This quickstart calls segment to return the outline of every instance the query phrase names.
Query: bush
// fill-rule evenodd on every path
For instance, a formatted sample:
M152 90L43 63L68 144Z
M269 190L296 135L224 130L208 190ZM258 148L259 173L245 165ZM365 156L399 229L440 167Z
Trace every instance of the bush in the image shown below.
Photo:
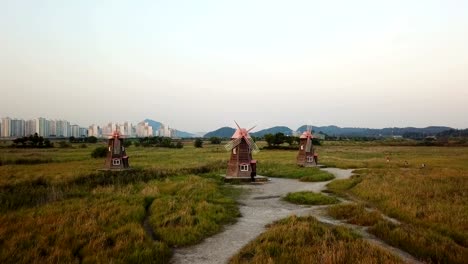
M88 143L97 143L97 138L93 136L91 136L87 138L86 141Z
M108 150L108 148L103 146L95 148L91 154L92 157L95 158L101 158L106 157Z
M292 203L299 204L314 205L318 205L333 204L338 203L338 199L337 198L321 194L322 193L316 193L308 191L300 191L302 192L288 193L287 196L283 199L285 200Z
M60 148L70 148L71 146L71 144L70 144L65 141L61 141L58 143Z
M208 140L210 140L211 144L221 144L221 139L218 137L212 137Z
M132 141L130 140L124 140L123 145L126 149L127 148L131 146L132 145Z
M197 148L202 148L203 146L203 140L199 138L197 138L194 142L194 146Z

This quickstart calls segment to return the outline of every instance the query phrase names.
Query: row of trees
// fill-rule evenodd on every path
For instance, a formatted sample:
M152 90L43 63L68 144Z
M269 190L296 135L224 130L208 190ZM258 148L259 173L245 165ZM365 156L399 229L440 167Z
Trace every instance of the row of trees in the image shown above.
M27 136L13 140L13 147L22 148L51 148L53 147L53 143L51 143L49 139L45 139L41 136L40 136L36 133L33 135Z
M283 133L279 132L280 133L272 134L265 134L264 139L267 143L268 147L277 147L285 143L286 143L290 146L298 145L300 142L300 138L295 136L287 136ZM320 141L318 139L314 138L313 137L312 142L315 145L320 145Z
M75 138L74 136L70 136L72 137L69 137L69 142L72 143L97 143L98 139L94 136L87 137L83 137Z
M176 148L183 148L183 143L179 140L175 142L170 138L168 137L161 137L158 136L154 137L150 137L140 138L136 143L135 141L135 146L152 147L157 147ZM124 142L132 142L128 140Z

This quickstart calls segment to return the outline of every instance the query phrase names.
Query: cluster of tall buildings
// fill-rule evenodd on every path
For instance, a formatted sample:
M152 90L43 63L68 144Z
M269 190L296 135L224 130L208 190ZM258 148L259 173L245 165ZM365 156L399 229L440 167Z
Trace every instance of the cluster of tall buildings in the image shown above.
M41 117L39 118L28 120L5 117L1 119L0 128L0 136L4 138L14 138L27 136L32 135L36 133L40 136L48 138L55 137L87 137L87 129L79 126L75 124L71 125L69 121L63 120L50 120Z
M163 124L161 124L161 126L157 131L157 136L167 137L171 137L172 138L176 137L176 131L178 130L174 129L170 128L170 127Z
M88 131L89 136L101 137L105 137L112 134L115 131L119 131L123 135L129 137L150 137L154 136L171 137L176 137L176 130L169 127L163 124L162 123L160 129L155 129L147 122L142 121L135 125L133 125L129 122L125 122L122 124L111 122L103 126L99 126L95 124L89 126Z
M140 122L135 125L129 122L125 122L121 124L112 122L102 126L94 124L91 125L87 128L81 127L75 124L71 125L67 120L51 120L40 117L35 119L27 120L6 117L1 119L0 126L0 137L5 138L14 138L32 135L36 133L40 136L47 138L67 138L72 136L76 138L93 136L98 138L110 136L114 131L118 131L123 135L129 137L150 137L155 136L172 137L176 137L176 130L169 127L169 126L162 124L159 129L155 129L147 122Z

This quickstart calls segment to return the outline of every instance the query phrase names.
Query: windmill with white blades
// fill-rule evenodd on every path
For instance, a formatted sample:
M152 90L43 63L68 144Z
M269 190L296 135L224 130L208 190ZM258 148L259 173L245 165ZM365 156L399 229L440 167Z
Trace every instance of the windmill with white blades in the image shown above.
M256 160L252 159L252 153L255 153L259 151L259 148L250 136L249 133L255 126L249 129L242 128L234 121L238 129L235 132L231 138L231 141L225 145L225 149L231 152L231 154L226 175L228 177L233 177L248 178L256 176L256 167L257 163Z
M314 137L312 133L312 128L309 126L307 126L307 130L300 136L300 144L299 152L297 156L297 164L300 166L306 167L315 166L317 165L317 155L316 155L314 147L312 143L312 140Z

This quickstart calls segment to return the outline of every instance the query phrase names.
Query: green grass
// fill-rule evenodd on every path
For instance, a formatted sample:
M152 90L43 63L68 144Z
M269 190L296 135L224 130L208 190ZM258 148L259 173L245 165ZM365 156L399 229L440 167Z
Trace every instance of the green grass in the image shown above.
M285 163L281 163L281 161L276 162L265 162L258 166L258 174L264 176L272 177L285 178L299 179L300 181L309 182L326 181L334 179L334 176L330 173L326 172L314 167L301 167L291 162Z
M322 205L338 203L339 201L337 198L325 195L320 193L316 193L308 191L303 191L299 192L289 193L285 196L284 200L285 200L289 202L297 204L310 205Z
M298 217L292 216L270 225L267 231L245 246L229 261L233 264L244 263L336 263L403 263L400 259L381 249L366 242L350 230L343 227L333 227L320 223L314 217Z

